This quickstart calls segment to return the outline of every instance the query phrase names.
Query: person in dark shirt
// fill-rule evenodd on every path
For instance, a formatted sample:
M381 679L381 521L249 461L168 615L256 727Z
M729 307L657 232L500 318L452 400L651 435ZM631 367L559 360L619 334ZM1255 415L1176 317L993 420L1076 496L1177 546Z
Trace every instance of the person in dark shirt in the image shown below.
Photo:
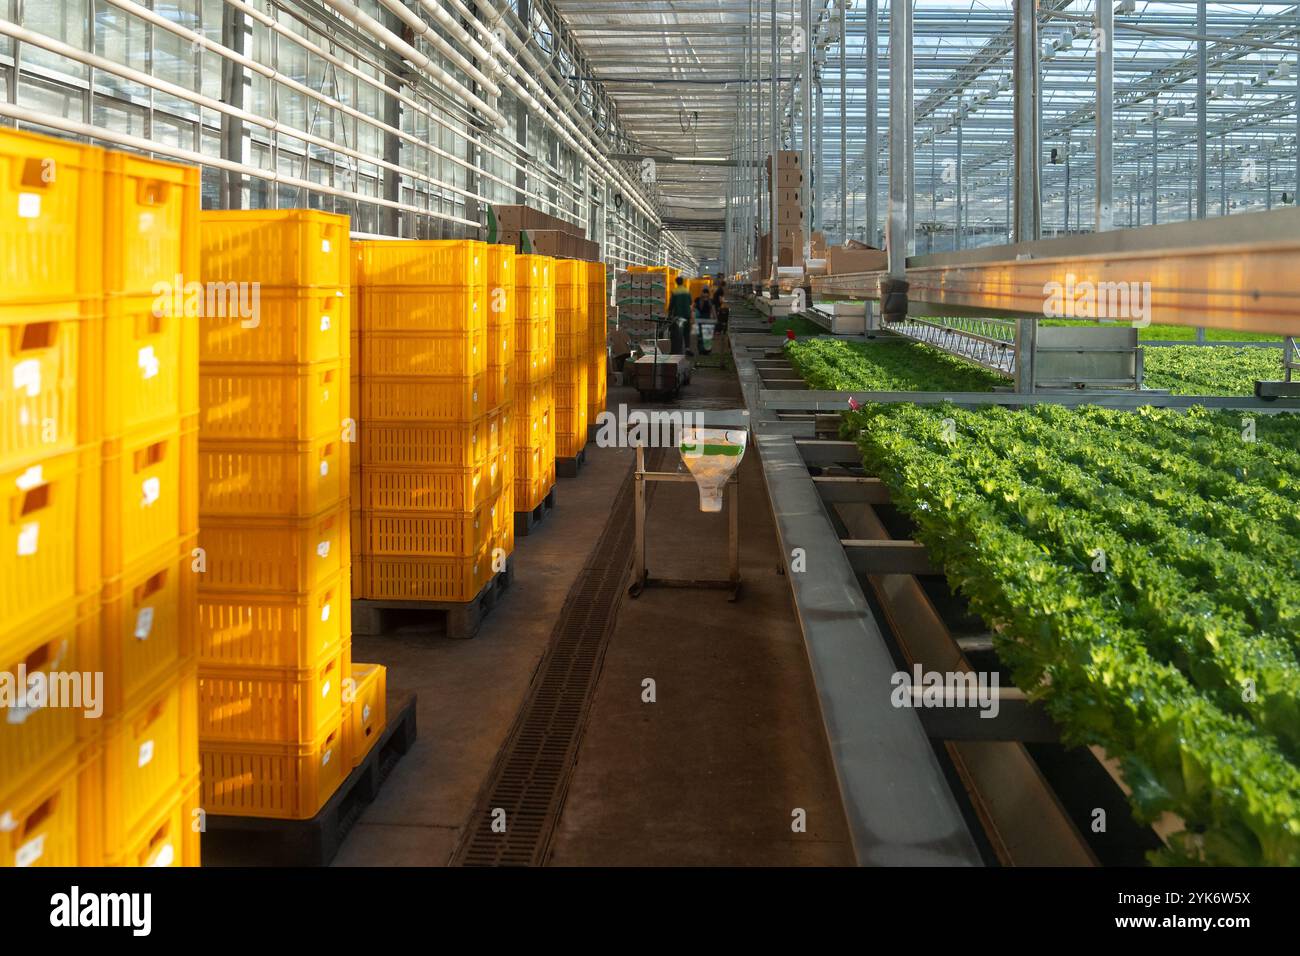
M729 314L729 309L726 303L725 294L725 282L719 282L713 294L713 311L717 325L717 334L726 333Z
M701 325L705 323L710 323L714 322L713 307L713 299L711 289L706 285L702 289L694 304L698 320L696 324L697 334L697 349L700 354L707 354L703 341L702 335L698 331Z
M676 280L675 285L669 300L669 330L672 354L683 354L689 352L686 347L689 340L685 338L688 333L691 320L692 304L690 293L680 276Z

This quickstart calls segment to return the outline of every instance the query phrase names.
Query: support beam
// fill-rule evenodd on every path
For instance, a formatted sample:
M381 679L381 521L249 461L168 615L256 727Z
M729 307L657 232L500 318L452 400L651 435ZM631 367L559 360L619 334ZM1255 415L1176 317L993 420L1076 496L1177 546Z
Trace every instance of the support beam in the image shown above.
M907 246L913 226L908 215L910 204L908 185L910 180L909 169L912 159L908 151L908 106L913 94L913 78L909 69L910 59L908 44L911 30L912 0L891 3L889 58L890 63L889 200L886 243L889 276L893 279L904 279L906 271Z
M1094 219L1096 232L1104 232L1114 228L1113 195L1113 151L1114 139L1113 118L1114 96L1114 19L1112 2L1101 2L1096 7L1096 61L1097 79L1095 145L1096 154Z

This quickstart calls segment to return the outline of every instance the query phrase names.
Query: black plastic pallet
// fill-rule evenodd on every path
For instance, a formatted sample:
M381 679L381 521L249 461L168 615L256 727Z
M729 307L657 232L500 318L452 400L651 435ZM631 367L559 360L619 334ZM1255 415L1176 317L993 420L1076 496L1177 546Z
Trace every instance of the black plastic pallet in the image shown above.
M556 473L558 477L571 478L576 478L580 470L585 465L586 457L586 445L572 458L556 458Z
M208 815L201 841L202 866L238 866L325 867L332 862L347 835L367 805L375 800L382 785L396 764L410 749L416 738L416 695L409 691L391 691L387 698L388 722L382 734L363 760L349 775L318 813L310 820L282 820L253 817Z
M354 636L379 636L387 633L397 626L443 622L445 636L455 639L471 639L476 636L484 619L513 581L514 562L511 556L506 559L505 569L496 573L474 598L467 602L441 602L357 599L352 601L352 631Z
M532 511L515 511L514 516L514 532L516 537L528 536L549 515L554 508L555 502L555 490L553 486L543 500Z

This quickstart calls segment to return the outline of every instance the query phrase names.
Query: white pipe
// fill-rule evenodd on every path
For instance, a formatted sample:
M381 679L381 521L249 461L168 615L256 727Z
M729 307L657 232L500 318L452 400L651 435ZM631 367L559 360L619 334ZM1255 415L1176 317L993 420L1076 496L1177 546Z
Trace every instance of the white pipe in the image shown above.
M383 206L430 216L477 228L478 222L435 212L421 207L340 189L228 160L118 132L18 106L0 102L0 116L126 147L142 152L161 154L196 165L203 165L228 170L272 183L283 184L354 201Z
M420 5L432 15L444 29L448 30L471 54L489 65L498 75L505 76L507 72L503 64L485 49L465 30L460 22L445 11L440 5L429 0L420 0ZM456 5L467 21L479 25L478 19L460 4Z
M419 35L459 66L466 74L488 90L493 97L499 97L501 91L495 82L487 77L465 57L431 28L429 24L398 0L379 0L380 4L408 25Z
M391 88L284 26L242 0L224 0L229 4L300 47L332 64L375 89L382 95L392 97L454 135L464 135L464 131L453 126L443 117L436 114L411 97ZM446 151L430 143L336 101L317 96L324 102L359 119L376 128L390 133L413 145L478 175L511 189L517 188L515 184L475 165L466 159ZM515 150L503 151L484 141L480 146L486 154L496 157L516 171L526 171L516 159ZM566 183L557 183L557 188L570 195L575 195ZM543 197L529 190L524 191L528 197L543 201ZM483 196L474 197L486 201Z
M533 75L525 69L522 74L536 85L538 76L551 92L549 98L556 107L555 114L571 126L588 151L611 178L618 182L623 190L656 226L661 225L661 219L657 211L645 201L639 188L632 185L584 135L566 110L575 110L576 106L567 91L561 92L549 75L547 68L540 64L513 30L503 30L503 34L519 54L526 58L537 75ZM498 8L498 15L504 16L505 12ZM499 45L495 33L492 40ZM522 63L517 57L513 57L516 63Z
M466 88L428 57L417 50L348 0L325 0L325 3L346 19L350 21L419 68L436 77L449 89L457 91L464 100L478 109L499 128L505 127L507 121L496 109ZM121 0L109 0L116 3Z
M271 133L281 133L368 164L382 167L465 197L482 201L484 197L449 183L420 174L414 170L359 151L282 123L274 121L79 49L70 45L0 19L0 33L103 72L118 76L177 98L239 119L265 129Z

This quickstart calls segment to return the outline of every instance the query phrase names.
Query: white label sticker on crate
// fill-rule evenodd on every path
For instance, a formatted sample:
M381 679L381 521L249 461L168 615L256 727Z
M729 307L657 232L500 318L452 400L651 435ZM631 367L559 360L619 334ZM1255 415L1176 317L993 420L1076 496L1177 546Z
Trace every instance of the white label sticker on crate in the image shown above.
M326 315L322 315L320 321L320 331L324 332L329 330L331 326L330 316Z
M321 252L327 254L331 252L331 245L329 239L323 239L321 243Z
M330 543L328 540L324 540L319 542L316 548L316 552L320 558L327 558L330 552Z
M134 637L139 640L145 640L149 637L153 625L155 608L151 606L147 606L139 609L137 613L134 633Z
M34 359L27 359L16 363L13 367L12 378L12 386L15 391L25 391L28 397L34 397L40 394L42 381L40 360Z
M155 476L146 479L141 483L142 497L141 503L143 508L151 506L158 501L161 495L161 479Z
M321 762L322 767L326 766L330 762L332 755L332 748L326 749L322 755Z
M16 480L15 484L18 490L26 491L38 487L44 483L43 474L43 466L39 465L33 465L24 471Z
M176 855L174 847L170 841L162 846L148 864L151 867L170 867L174 865Z
M160 362L152 345L148 345L139 349L137 359L138 366L141 370L143 379L148 379L157 375L160 369Z
M18 194L18 218L31 219L40 218L42 201L40 194L23 192Z
M368 704L363 704L362 713L363 723L368 721L370 719L371 709L370 705Z
M144 211L139 214L138 224L140 232L145 233L152 231L155 223L155 218L152 212Z
M16 867L30 867L40 859L44 853L46 834L41 834L19 847L15 854L14 862Z
M320 463L320 475L323 477L328 475L329 471L329 465L328 461L322 460Z
M38 551L40 526L38 522L30 522L21 526L17 538L17 556L22 557L35 555Z
M329 680L323 682L321 693L322 698L328 698L331 688L332 684Z
M141 743L139 748L137 764L138 768L143 768L151 762L154 756L155 744L154 740L150 739Z
M331 614L331 607L330 603L327 603L322 606L320 616L321 622L327 622Z
M13 816L11 811L6 811L0 815L0 833L9 832L17 828L17 823Z

